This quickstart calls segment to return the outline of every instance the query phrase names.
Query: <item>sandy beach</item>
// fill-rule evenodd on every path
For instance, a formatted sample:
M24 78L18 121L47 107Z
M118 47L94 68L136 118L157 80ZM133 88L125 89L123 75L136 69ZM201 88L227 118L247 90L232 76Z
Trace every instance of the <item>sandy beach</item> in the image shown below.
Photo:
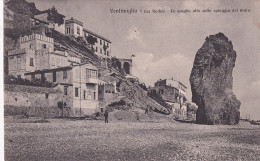
M242 122L238 125L232 126L216 125L212 126L182 123L164 120L158 121L141 121L143 120L129 122L113 120L106 124L101 120L83 120L61 119L48 119L49 123L33 123L35 118L21 119L5 117L5 160L9 161L18 160L108 160L260 160L260 126L255 125L251 125L247 122Z

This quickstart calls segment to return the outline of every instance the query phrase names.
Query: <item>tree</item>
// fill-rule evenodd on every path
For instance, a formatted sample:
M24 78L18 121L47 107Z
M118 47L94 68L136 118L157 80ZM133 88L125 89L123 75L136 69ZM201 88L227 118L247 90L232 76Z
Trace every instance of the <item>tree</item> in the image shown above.
M87 42L91 45L92 49L93 50L94 50L93 47L95 44L96 42L97 44L97 38L94 37L90 35L86 38L87 40Z
M64 117L64 108L66 108L66 103L62 101L59 101L58 104L58 108L62 110L62 117Z
M49 13L47 18L49 22L53 23L57 23L59 26L64 23L64 20L65 16L58 13L57 9L53 6L52 8L48 10Z

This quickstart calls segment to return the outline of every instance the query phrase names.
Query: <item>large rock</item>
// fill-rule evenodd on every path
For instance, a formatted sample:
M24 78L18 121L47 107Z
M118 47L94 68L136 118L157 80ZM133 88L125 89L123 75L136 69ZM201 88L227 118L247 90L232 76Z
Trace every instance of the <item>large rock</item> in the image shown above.
M235 66L236 57L236 53L233 49L232 42L222 33L218 33L218 34L207 37L205 42L201 48L197 52L195 58L194 63L190 77L191 88L192 92L192 101L196 103L198 106L196 117L196 122L200 124L237 124L239 121L240 114L239 110L240 106L240 102L233 93L232 90L233 79L232 74L233 69Z

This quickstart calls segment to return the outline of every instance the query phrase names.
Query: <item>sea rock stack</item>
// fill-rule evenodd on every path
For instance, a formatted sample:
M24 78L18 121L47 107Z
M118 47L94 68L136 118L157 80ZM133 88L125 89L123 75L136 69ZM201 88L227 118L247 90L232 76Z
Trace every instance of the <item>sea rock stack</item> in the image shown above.
M197 51L194 62L190 77L190 81L192 93L192 101L196 103L198 106L196 117L196 122L200 124L224 124L231 125L238 124L240 116L239 108L241 103L232 92L233 79L232 74L233 69L235 66L236 57L236 53L233 49L232 42L222 33L218 33L218 34L207 37L202 47Z

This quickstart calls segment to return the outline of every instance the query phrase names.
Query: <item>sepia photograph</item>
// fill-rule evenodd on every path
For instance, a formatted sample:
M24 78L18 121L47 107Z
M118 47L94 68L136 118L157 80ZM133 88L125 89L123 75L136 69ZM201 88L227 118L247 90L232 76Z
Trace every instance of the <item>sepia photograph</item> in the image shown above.
M68 161L107 161L194 160L245 160L260 161L260 0L110 0L3 0L2 5L2 66L2 92L3 136L2 143L3 159L7 161Z

